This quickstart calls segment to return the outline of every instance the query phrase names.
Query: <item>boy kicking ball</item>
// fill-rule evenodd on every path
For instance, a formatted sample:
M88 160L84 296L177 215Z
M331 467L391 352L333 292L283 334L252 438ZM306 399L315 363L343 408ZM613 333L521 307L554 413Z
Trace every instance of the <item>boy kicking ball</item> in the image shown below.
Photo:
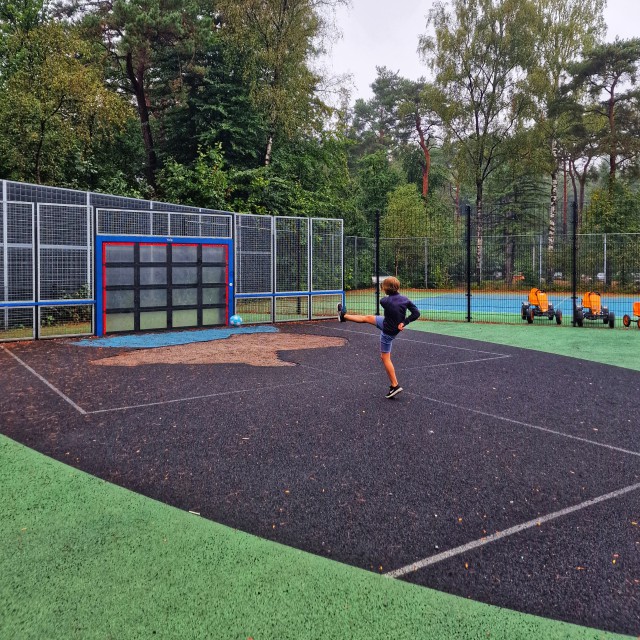
M407 325L420 317L420 312L413 302L399 293L400 283L396 277L388 277L383 280L381 287L387 296L379 301L384 310L384 316L349 314L343 304L338 304L338 318L340 322L350 321L360 323L366 323L374 325L381 331L380 340L381 359L390 381L390 388L385 397L390 399L403 391L397 380L394 366L391 360L391 353L392 343L395 338ZM412 313L406 318L407 309Z

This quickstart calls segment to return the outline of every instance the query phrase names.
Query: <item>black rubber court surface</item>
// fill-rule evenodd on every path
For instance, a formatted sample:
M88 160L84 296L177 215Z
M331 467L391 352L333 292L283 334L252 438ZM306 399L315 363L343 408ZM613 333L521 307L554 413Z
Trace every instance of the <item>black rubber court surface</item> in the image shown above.
M111 482L235 528L358 567L491 604L610 631L640 635L640 373L563 357L409 330L394 342L394 360L404 392L392 401L383 398L388 385L378 354L378 331L365 325L318 322L278 326L281 332L346 338L346 346L281 352L281 359L298 364L291 367L255 367L243 364L101 367L90 362L128 350L74 346L72 339L8 344L0 349L0 409L2 433L38 451Z

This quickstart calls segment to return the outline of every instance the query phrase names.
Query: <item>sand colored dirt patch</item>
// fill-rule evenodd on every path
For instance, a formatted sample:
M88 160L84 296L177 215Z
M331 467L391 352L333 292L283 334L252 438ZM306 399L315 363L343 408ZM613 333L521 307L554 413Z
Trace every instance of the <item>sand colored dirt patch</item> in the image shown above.
M92 361L92 364L107 366L137 366L147 364L248 364L254 366L294 366L295 363L283 361L278 356L279 351L341 347L347 343L345 339L331 337L277 333L270 334L236 335L225 339L159 348L136 350L114 356Z

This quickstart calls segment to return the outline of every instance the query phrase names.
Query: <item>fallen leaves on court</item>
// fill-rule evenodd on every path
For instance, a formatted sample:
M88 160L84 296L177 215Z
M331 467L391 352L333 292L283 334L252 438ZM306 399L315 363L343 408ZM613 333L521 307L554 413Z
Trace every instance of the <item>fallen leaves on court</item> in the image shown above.
M153 364L200 365L223 364L244 364L261 367L278 366L295 366L295 362L290 362L280 359L278 352L294 350L315 349L344 346L347 341L342 338L295 334L276 333L272 334L257 334L235 335L226 339L147 349L137 349L91 362L95 365L108 366L136 366Z

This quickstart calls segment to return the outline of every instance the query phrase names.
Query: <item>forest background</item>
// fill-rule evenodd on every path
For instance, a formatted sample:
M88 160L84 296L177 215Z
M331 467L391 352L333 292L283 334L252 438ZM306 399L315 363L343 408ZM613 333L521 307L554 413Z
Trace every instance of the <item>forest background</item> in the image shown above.
M432 3L418 50L430 79L410 80L379 66L370 99L353 99L342 80L320 73L316 62L336 36L335 9L348 0L56 0L0 0L0 175L7 179L180 203L235 212L344 218L347 235L372 236L375 211L382 213L382 233L387 237L455 238L462 228L460 212L472 204L476 233L499 232L508 224L510 234L544 233L548 244L571 228L570 202L578 202L578 232L640 233L640 204L637 197L640 150L640 92L637 75L640 62L640 39L605 41L604 0L453 0Z

